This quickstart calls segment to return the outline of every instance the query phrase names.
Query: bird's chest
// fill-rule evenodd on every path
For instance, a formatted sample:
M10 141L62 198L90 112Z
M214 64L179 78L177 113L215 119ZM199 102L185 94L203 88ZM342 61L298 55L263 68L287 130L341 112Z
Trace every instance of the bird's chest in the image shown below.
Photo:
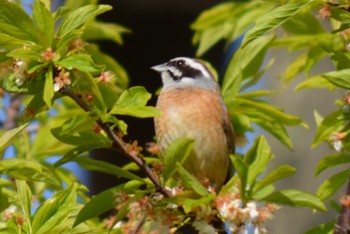
M155 119L156 130L158 136L170 141L182 137L194 137L197 141L203 138L210 138L211 131L221 125L223 113L222 106L216 93L208 90L184 89L175 89L160 94L157 104L157 108L161 111L161 115Z

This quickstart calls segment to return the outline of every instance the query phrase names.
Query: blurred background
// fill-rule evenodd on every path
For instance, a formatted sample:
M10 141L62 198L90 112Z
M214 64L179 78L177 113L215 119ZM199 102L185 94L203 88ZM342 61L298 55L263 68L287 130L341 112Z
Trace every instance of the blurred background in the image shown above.
M219 1L209 0L204 1L200 0L151 0L145 1L135 0L105 1L100 2L112 5L115 9L102 15L100 19L119 23L129 28L132 32L124 37L124 46L118 46L111 42L104 42L100 43L102 49L116 58L127 70L131 81L130 85L141 85L146 87L149 92L155 93L161 85L160 77L149 69L150 66L161 63L178 56L187 56L192 57L196 54L191 42L193 34L189 26L203 10L219 3ZM293 92L294 87L304 78L300 77L284 88L284 82L279 78L288 63L294 59L296 55L290 54L284 50L277 49L270 52L270 56L277 57L274 69L264 77L262 87L274 90L281 90L281 93L270 97L268 101L281 107L288 113L300 117L310 126L309 130L301 127L289 127L288 131L294 143L294 148L292 152L271 136L257 129L256 134L265 134L270 144L275 158L269 166L271 170L281 164L289 164L297 168L297 173L293 176L276 185L280 188L293 188L315 193L322 182L335 172L328 170L316 178L315 173L317 162L322 156L334 152L329 149L328 145L324 144L314 149L310 148L315 133L316 127L314 116L314 110L318 110L322 116L335 110L334 101L345 94L341 92L330 92L326 90L312 90ZM269 222L269 232L275 234L283 233L288 234L303 233L310 228L320 223L327 222L336 217L336 213L331 210L327 213L313 213L311 209L283 207L276 215L275 219ZM142 146L154 139L153 120L128 119L130 139L137 139ZM222 67L225 56L224 42L217 45L202 57L207 60L219 71ZM322 61L314 71L316 74L334 69L329 61ZM116 159L115 155L107 155L103 152L95 157L103 157L107 160ZM99 178L95 184L96 192L108 185L101 185ZM114 178L101 180L113 183ZM154 97L151 104L155 104L156 98ZM238 149L242 152L246 149Z
M130 29L131 33L124 36L124 44L120 46L110 41L99 41L98 43L103 51L114 57L126 70L130 78L130 86L141 85L153 94L161 87L161 80L159 75L149 69L151 66L165 62L172 58L180 56L194 57L196 48L191 43L193 33L190 29L190 25L202 11L221 2L214 0L145 0L101 0L100 3L112 5L113 10L101 15L99 19L108 22L115 22ZM274 49L269 52L269 56L277 58L275 64L256 89L265 88L273 90L281 90L280 94L269 97L268 101L280 107L290 114L300 117L309 125L309 130L301 127L289 127L288 131L294 144L294 148L292 152L271 136L258 129L248 140L252 142L254 137L260 134L264 134L269 142L275 157L269 166L270 170L282 164L289 164L297 168L297 174L276 184L279 189L288 188L300 189L314 194L325 179L334 174L334 170L328 170L316 178L315 173L317 162L323 155L334 153L325 143L315 149L310 149L316 129L314 110L318 111L323 116L335 110L334 101L342 97L344 93L325 90L312 90L293 92L294 87L304 78L299 77L287 86L279 78L288 63L294 59L297 54L289 54L286 50ZM268 224L270 234L288 234L303 233L312 227L336 218L336 213L331 210L327 213L313 213L311 209L283 207ZM141 146L145 146L148 142L154 141L153 119L146 119L124 118L128 125L128 141L137 140ZM95 194L120 182L115 177L97 173L86 174L86 172L81 172L79 176L83 182L89 185L91 194ZM219 72L222 68L226 57L224 42L218 44L201 58L210 62ZM120 165L127 163L123 157L118 157L115 151L100 150L92 152L93 157L105 160ZM313 70L314 74L325 72L334 69L329 61L324 60ZM156 98L154 94L150 104L155 106ZM244 152L246 148L238 149L238 152ZM59 5L61 1L55 0L55 4ZM339 199L341 194L337 194Z

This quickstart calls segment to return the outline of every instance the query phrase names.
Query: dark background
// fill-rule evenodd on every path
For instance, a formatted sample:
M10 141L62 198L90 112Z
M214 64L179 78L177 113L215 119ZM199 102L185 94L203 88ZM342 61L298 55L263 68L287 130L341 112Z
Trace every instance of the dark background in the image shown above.
M190 25L202 11L220 2L212 0L151 0L147 1L141 0L128 0L120 1L106 0L99 3L113 5L113 10L101 15L99 19L108 22L115 22L129 28L132 32L123 36L124 42L122 46L110 41L97 42L102 50L115 58L127 71L130 79L130 86L140 85L144 87L153 94L161 87L161 79L159 75L150 69L150 67L167 61L172 58L181 56L194 57L196 48L192 44L193 31L190 29ZM153 140L154 132L153 119L122 118L128 123L128 134L125 141L137 140L141 146ZM100 173L91 172L90 187L91 194L95 194L109 187L114 186L123 181L112 176ZM119 166L129 162L129 161L115 151L105 150L93 151L93 157L106 161L111 162ZM213 66L219 68L223 59L223 45L219 43L216 47L206 54L203 58L211 62ZM155 105L157 96L153 95L149 105Z
M149 69L152 66L165 62L173 57L184 56L194 57L196 48L191 44L193 33L190 29L190 25L202 11L224 1L204 0L117 0L100 1L100 3L109 4L114 7L113 11L101 15L100 19L107 22L115 22L129 28L133 33L124 36L124 45L120 46L109 41L104 41L99 43L103 51L116 58L127 71L130 79L130 86L139 85L144 86L149 92L153 93L161 87L161 80L159 75ZM294 188L309 192L314 194L323 181L335 173L335 171L330 170L316 178L314 173L318 160L324 155L333 153L325 143L315 149L310 149L316 130L316 126L313 112L318 109L323 116L335 110L334 100L342 96L341 92L329 92L325 90L309 90L305 92L294 92L293 90L304 77L297 78L286 87L281 79L277 79L284 71L287 65L296 57L285 49L270 49L267 57L268 61L272 57L276 58L274 68L269 70L265 77L261 88L276 90L280 90L284 87L281 94L270 97L266 99L273 104L281 107L288 113L301 117L310 126L309 130L298 127L287 128L295 147L292 152L270 135L258 130L258 134L263 134L271 145L272 153L276 156L269 165L269 171L283 164L290 164L298 169L295 175L276 184L276 189ZM326 214L319 212L314 214L311 209L287 207L284 206L277 214L274 220L267 224L270 233L303 233L310 228L323 222L327 222L336 217L336 213L331 210ZM154 137L153 119L137 119L127 118L129 136L128 140L138 140L142 147ZM119 181L115 177L97 173L93 173L88 179L91 193L95 194L109 187L117 185ZM202 58L208 61L219 71L224 58L224 43L220 43ZM120 165L129 162L124 157L113 151L102 150L94 153L94 157ZM329 61L323 61L314 69L314 75L334 69ZM155 94L149 104L155 105L156 99Z

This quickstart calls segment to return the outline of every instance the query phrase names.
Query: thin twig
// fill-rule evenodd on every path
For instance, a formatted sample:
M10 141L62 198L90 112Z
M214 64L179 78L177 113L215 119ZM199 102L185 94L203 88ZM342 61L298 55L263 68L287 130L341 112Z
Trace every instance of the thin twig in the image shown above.
M106 133L111 140L115 143L113 144L114 148L118 150L136 164L140 168L141 168L147 177L151 180L155 187L156 191L162 194L166 197L170 197L171 193L162 186L158 177L155 175L141 155L136 155L130 152L127 147L126 143L112 130L109 123L106 123L99 119L96 122ZM75 101L81 108L87 112L90 112L91 110L90 106L80 97L74 93L68 88L66 88L61 91Z
M335 226L333 234L343 234L350 233L350 208L344 204L343 204L339 215L338 220ZM349 178L347 186L346 196L350 196L350 178Z
M134 230L131 230L129 234L137 234L139 232L143 225L146 220L147 215L148 214L144 213L137 223L133 229Z
M4 122L3 128L4 130L8 130L13 128L16 127L17 120L21 105L21 101L20 94L13 94L10 96L10 100L9 105L6 109L6 119Z

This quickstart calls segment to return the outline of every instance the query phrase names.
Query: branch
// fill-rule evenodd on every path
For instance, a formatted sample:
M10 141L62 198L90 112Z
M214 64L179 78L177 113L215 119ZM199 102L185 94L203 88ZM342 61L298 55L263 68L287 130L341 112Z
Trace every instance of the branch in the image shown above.
M121 152L125 156L135 163L141 169L142 169L146 176L151 180L155 187L156 191L160 193L166 197L170 197L171 193L162 186L159 179L153 172L147 164L141 155L136 155L130 152L126 144L111 128L109 123L106 123L99 119L96 122L106 133L113 142L113 147ZM91 110L90 106L79 96L71 91L68 86L62 89L62 93L68 96L78 104L81 108L87 112L90 112Z
M10 98L10 102L8 108L6 108L6 119L4 122L3 128L4 130L8 130L13 128L17 126L16 125L18 114L20 110L21 105L21 101L20 94L12 94Z
M338 220L335 226L333 234L337 234L350 233L350 207L349 207L345 204L343 204L341 210ZM350 196L350 178L349 178L347 186L346 196Z

